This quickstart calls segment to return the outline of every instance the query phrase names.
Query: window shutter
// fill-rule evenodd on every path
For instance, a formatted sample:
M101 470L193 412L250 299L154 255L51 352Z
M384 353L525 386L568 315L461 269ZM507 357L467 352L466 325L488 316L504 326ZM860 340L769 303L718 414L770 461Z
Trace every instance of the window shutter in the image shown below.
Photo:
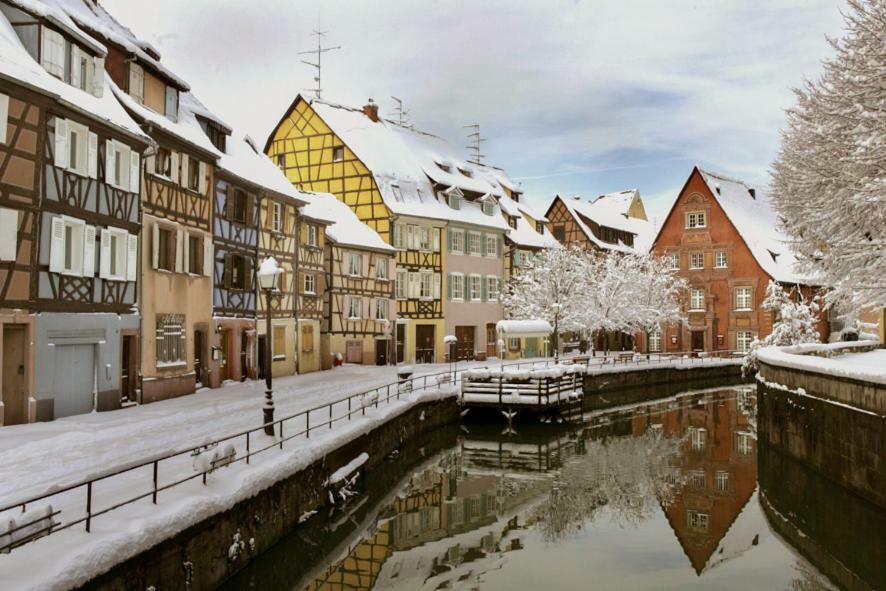
M160 229L159 224L155 222L152 225L152 238L151 242L152 248L152 267L156 270L159 266L159 253Z
M106 229L102 229L100 235L100 255L99 276L104 279L108 279L110 275L111 263L111 233Z
M435 252L440 252L440 247L441 247L440 243L441 229L439 228L431 228L430 230L432 237L432 250Z
M481 284L481 300L485 302L488 300L488 294L489 292L488 287L488 283L491 279L487 277L488 278L481 278L480 282Z
M488 251L487 250L486 234L481 234L480 237L480 255L482 256L486 256Z
M453 231L451 228L447 228L447 248L448 252L453 252Z
M393 245L397 248L401 247L402 242L401 229L401 225L398 223L392 223L393 229Z
M182 153L180 158L181 164L180 182L179 184L184 187L189 188L189 171L190 159L187 154Z
M370 268L370 258L369 254L362 254L362 270L361 275L367 277L372 276L372 272Z
M67 120L56 117L55 122L55 144L54 165L60 168L67 168L69 151L68 145L69 137L69 128Z
M0 143L6 143L7 139L8 112L9 98L6 94L0 94Z
M198 184L198 189L201 194L205 194L207 187L207 177L206 165L202 160L199 164L198 173L199 173ZM247 216L250 216L251 207L247 212ZM247 202L251 202L251 198L250 200Z
M154 156L149 156L145 157L145 171L148 173L155 173L156 167L156 155L152 155Z
M496 242L496 256L500 258L501 256L502 258L502 246L503 248L502 240L503 240L502 236L498 236Z
M418 272L408 272L408 287L407 298L415 298L419 297L420 289L420 278Z
M78 45L72 44L71 59L71 85L77 88L80 88L80 69L79 65L81 56L81 51Z
M116 185L118 181L116 177L115 156L116 149L112 140L106 140L105 159L105 181L109 184Z
M368 319L375 319L377 315L376 312L377 304L377 300L373 298L367 298L369 307L368 314Z
M189 234L185 231L182 232L183 242L183 273L190 273L193 271L190 267L190 238Z
M244 286L246 290L251 291L253 290L254 283L253 280L253 268L254 262L251 257L246 257L245 260L246 264L245 265ZM281 291L283 287L281 282L280 289Z
M453 298L453 277L452 273L447 273L447 298L452 301Z
M203 274L208 277L212 276L214 264L214 253L212 241L205 234L202 241L203 243Z
M181 229L177 229L175 235L175 272L180 273L184 272L183 257L183 243L184 233Z
M0 260L14 261L17 257L18 210L0 208Z
M223 284L225 288L230 288L232 284L232 259L231 255L226 253L224 256L223 275Z
M53 48L51 41L52 37L52 32L44 27L43 28L41 38L41 65L49 71L52 58Z
M137 281L138 256L138 235L133 234L129 234L127 242L127 258L126 281Z
M98 141L98 135L90 131L88 134L87 163L87 173L89 178L97 179Z
M64 270L65 252L65 225L62 217L53 217L51 224L50 268L50 272L60 273Z
M435 272L434 276L434 299L441 299L441 274Z
M93 95L98 98L102 98L104 92L105 58L101 57L96 57L94 60L94 70L92 90Z
M170 170L171 179L174 183L179 184L180 176L180 154L176 151L170 151L170 157L171 161Z
M130 192L135 193L139 193L139 184L141 168L140 165L140 155L134 151L130 151L130 165L129 188Z

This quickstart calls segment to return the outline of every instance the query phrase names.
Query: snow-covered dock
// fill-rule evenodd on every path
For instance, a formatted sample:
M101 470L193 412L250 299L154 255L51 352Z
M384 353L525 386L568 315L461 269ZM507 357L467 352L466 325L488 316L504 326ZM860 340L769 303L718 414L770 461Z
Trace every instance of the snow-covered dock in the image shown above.
M585 365L565 363L538 369L493 369L485 368L466 370L462 375L461 393L459 400L460 404L468 408L498 408L510 419L519 410L529 411L535 413L555 413L564 415L580 406L583 393L583 377L587 370Z

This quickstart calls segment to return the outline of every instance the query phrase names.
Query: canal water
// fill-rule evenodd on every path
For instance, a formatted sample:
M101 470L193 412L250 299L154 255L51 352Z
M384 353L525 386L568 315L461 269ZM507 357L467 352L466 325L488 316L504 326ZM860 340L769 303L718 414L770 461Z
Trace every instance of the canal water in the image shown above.
M664 400L585 416L583 423L566 426L464 423L390 456L385 467L366 475L360 493L347 507L311 517L224 587L228 589L285 590L437 590L710 589L767 589L809 591L824 589L886 589L886 516L884 512L838 489L771 450L758 450L756 438L756 393L753 387L743 386L684 393Z

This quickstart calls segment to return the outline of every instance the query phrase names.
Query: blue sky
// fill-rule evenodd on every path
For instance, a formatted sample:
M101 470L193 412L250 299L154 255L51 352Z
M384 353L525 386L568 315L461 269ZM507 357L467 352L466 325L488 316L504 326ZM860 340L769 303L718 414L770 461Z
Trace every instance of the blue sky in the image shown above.
M103 4L134 31L158 46L166 63L188 80L199 98L239 131L263 141L297 92L311 86L313 73L296 53L316 45L311 33L319 21L328 33L327 42L343 48L328 55L323 74L326 99L359 106L372 96L385 114L393 112L392 94L404 100L416 127L441 135L457 146L466 145L464 124L479 122L488 140L484 147L488 162L503 167L522 183L533 203L545 205L554 194L593 196L636 186L653 214L666 210L695 163L763 185L776 152L785 109L793 103L792 88L819 74L821 59L831 54L825 37L841 34L843 0L622 0L505 0L483 1L379 0L360 2L340 0L154 0L150 2L102 0Z

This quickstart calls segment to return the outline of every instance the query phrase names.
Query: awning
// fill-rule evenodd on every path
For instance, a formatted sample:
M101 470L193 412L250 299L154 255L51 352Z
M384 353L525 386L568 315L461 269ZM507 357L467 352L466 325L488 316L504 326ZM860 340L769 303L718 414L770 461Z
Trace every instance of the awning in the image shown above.
M496 324L497 332L502 335L509 338L523 338L548 337L553 331L552 327L547 321L541 320L501 320Z

